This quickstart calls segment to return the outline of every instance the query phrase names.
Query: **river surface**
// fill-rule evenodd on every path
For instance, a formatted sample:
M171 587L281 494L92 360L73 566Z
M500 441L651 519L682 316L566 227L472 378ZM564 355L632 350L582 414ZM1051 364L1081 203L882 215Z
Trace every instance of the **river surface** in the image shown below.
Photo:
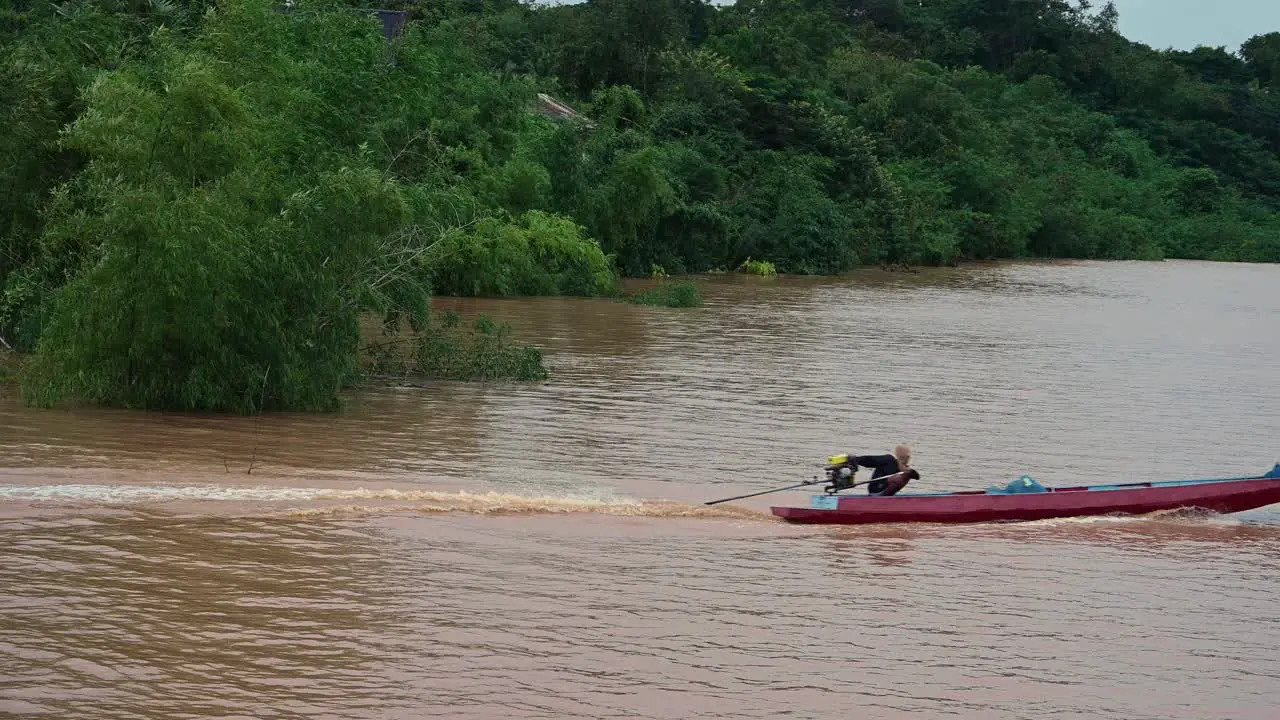
M1280 458L1280 267L1168 262L993 264L910 274L863 271L838 279L705 278L703 309L645 308L603 300L438 301L437 306L493 314L545 348L551 379L539 384L453 385L354 392L339 415L244 418L24 408L13 389L0 389L0 713L23 718L984 718L1276 720L1280 694L1280 505L1226 517L1182 512L1143 517L963 526L801 527L777 522L768 505L806 503L799 490L707 507L702 501L791 484L812 476L829 453L880 453L910 443L923 491L984 488L1028 473L1046 485L1263 474Z

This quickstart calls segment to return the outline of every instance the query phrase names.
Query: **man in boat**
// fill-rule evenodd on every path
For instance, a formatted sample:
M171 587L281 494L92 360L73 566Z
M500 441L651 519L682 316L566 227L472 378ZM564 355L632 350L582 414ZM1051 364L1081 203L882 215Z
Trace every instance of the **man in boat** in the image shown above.
M892 496L899 492L912 480L920 477L918 472L909 466L911 456L909 447L905 445L898 445L891 454L859 456L850 456L850 464L872 469L872 482L867 485L868 494L878 496Z

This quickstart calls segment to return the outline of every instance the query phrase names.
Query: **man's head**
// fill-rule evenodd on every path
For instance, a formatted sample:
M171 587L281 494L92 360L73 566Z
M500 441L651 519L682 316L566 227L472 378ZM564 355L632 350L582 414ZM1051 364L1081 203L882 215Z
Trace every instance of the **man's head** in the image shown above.
M908 468L910 463L911 452L909 447L905 445L898 445L894 451L894 455L902 468Z

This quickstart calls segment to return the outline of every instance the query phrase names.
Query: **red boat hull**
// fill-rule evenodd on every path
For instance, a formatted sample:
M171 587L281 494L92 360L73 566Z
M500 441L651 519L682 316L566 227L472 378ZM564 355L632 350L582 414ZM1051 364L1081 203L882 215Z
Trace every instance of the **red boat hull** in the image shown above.
M1046 492L997 494L980 491L933 495L863 496L842 496L814 501L829 507L771 507L773 514L793 523L857 524L917 522L928 523L971 523L1001 521L1024 521L1112 514L1140 514L1184 508L1197 508L1222 513L1234 513L1280 503L1280 478L1263 477L1250 479L1051 489Z

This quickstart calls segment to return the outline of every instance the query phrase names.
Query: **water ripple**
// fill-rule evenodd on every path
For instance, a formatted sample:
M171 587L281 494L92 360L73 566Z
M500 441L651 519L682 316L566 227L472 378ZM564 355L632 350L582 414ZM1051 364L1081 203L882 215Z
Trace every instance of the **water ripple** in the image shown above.
M1280 452L1276 267L1181 263L1033 263L829 279L708 279L706 307L689 311L637 307L605 300L441 301L503 318L545 345L553 379L536 385L439 384L426 391L380 390L353 396L343 414L253 419L25 408L9 393L0 406L0 711L35 718L628 718L901 717L1270 720L1280 702L1274 579L1280 571L1280 513L1273 508L1226 517L1191 512L1002 525L817 528L782 525L761 510L793 494L707 507L701 500L791 483L832 451L878 452L910 441L927 489L981 487L1029 472L1047 484L1248 474L1270 468Z

